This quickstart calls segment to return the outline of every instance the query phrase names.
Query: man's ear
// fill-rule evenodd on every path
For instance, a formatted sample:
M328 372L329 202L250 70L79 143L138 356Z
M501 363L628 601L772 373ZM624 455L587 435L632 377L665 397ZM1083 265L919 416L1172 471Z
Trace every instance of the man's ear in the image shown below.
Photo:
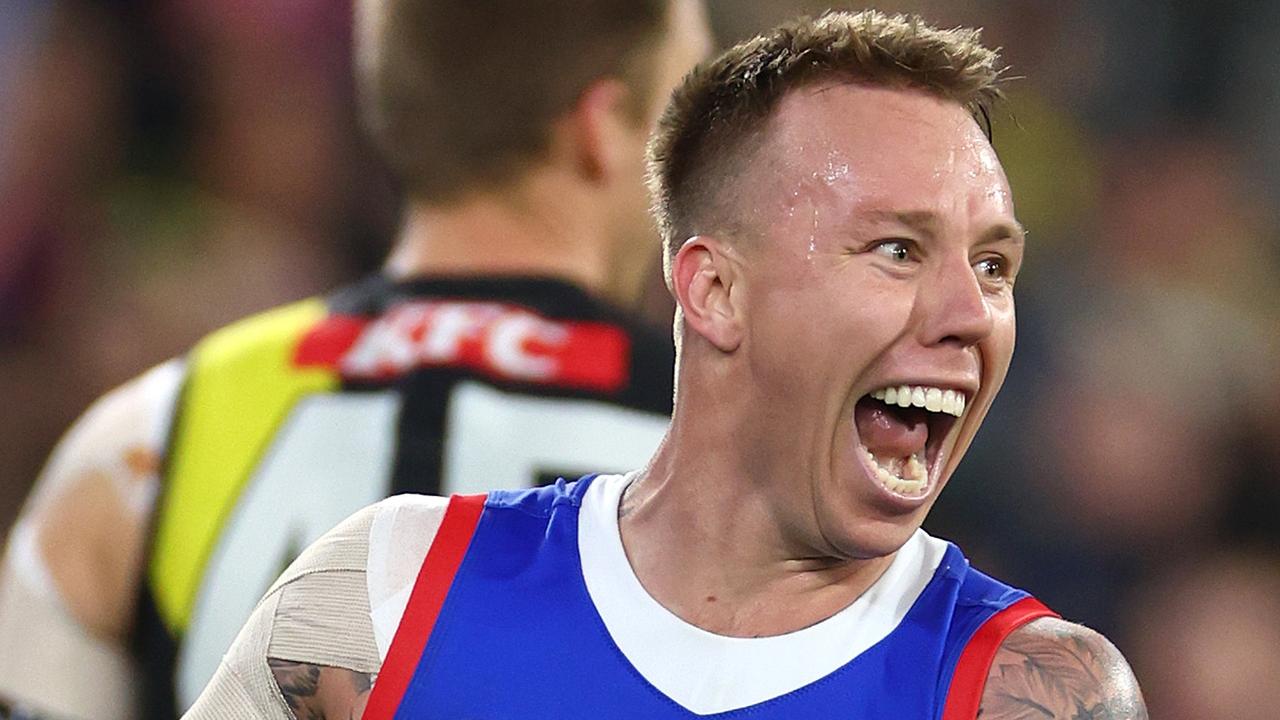
M626 154L636 152L629 138L638 132L628 110L629 95L630 91L622 81L611 78L604 78L591 83L584 91L556 128L558 150L565 155L578 173L591 182L600 182L617 174L624 165Z
M672 267L673 290L682 312L684 324L721 351L726 353L735 351L742 342L744 321L741 293L740 259L725 242L713 236L695 236L685 241L673 260Z

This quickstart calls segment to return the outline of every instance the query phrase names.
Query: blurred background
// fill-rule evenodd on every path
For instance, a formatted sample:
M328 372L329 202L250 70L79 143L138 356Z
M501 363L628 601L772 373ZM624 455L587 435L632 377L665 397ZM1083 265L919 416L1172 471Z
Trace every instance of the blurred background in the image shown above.
M921 12L937 25L979 25L1011 66L1010 103L995 116L995 138L1029 234L1028 260L1018 286L1020 344L1006 389L927 527L961 544L981 568L1031 590L1064 615L1107 633L1131 657L1155 718L1272 718L1280 702L1280 138L1280 62L1272 40L1280 30L1280 3L1232 1L938 0L879 3L881 9ZM188 347L205 333L242 315L318 292L376 270L395 229L397 192L356 129L350 66L350 0L173 0L91 1L7 0L0 12L0 529L7 529L45 457L67 425L100 393ZM827 5L789 0L710 0L712 20L722 43L736 41L797 12L817 12ZM670 307L656 270L647 312L656 324L668 323Z

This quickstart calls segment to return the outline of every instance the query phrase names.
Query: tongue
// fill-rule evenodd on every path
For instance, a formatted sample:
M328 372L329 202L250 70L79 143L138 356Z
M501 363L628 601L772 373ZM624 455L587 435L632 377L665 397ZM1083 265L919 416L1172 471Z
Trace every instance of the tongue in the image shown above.
M928 437L927 411L921 408L909 408L891 407L868 396L862 398L855 407L854 419L862 444L874 455L880 458L904 458L924 450Z

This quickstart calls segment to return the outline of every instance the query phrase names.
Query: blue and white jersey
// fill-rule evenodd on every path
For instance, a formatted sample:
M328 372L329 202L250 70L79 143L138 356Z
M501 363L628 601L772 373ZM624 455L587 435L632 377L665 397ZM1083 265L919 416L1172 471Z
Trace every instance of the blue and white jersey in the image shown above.
M972 719L975 715L988 668L999 644L1016 626L1053 613L1026 594L972 569L957 547L918 531L897 554L885 574L853 604L818 624L776 637L742 638L719 636L684 622L648 596L629 566L618 530L617 509L628 478L604 475L537 489L454 497L424 562L364 715L367 720L563 720L608 718L614 720L872 718Z

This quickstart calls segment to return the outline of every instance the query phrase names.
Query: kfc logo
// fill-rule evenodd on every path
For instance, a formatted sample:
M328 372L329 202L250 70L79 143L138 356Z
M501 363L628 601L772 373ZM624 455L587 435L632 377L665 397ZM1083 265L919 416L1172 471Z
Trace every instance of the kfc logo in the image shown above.
M335 369L345 380L386 381L422 367L461 367L498 379L610 391L624 387L629 371L630 340L623 329L604 323L558 321L545 318L528 309L499 303L454 301L412 301L397 306L375 318L338 315L328 317L303 338L295 354L295 364L302 367L324 366Z

